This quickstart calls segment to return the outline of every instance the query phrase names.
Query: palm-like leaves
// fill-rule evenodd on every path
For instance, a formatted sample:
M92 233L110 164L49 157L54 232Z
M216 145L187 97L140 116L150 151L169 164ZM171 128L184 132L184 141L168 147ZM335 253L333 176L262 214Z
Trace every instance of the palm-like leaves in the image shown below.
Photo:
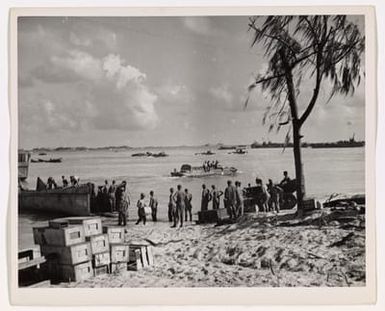
M325 16L285 16L251 17L249 21L249 29L253 31L254 38L251 45L262 44L268 61L267 73L258 75L253 83L249 88L249 93L259 86L271 96L273 104L267 111L272 117L267 119L272 120L278 130L282 124L282 115L287 118L288 107L290 103L286 95L289 91L285 74L289 71L293 78L294 95L298 97L303 79L311 77L314 81L314 91L302 115L298 117L298 122L302 125L310 114L317 100L322 81L330 79L332 87L330 93L330 98L338 93L346 95L353 93L360 82L361 68L361 58L364 51L365 38L361 34L358 27L343 15L333 16L323 15ZM249 102L249 98L245 102L246 107ZM276 116L277 112L280 116Z

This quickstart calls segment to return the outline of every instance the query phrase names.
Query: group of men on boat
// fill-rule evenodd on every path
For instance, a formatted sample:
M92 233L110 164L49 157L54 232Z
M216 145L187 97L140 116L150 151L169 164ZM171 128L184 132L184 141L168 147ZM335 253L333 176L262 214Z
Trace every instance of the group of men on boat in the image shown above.
M218 160L208 161L210 160L205 160L202 165L203 169L205 172L209 172L211 168L212 169L217 169L219 164L219 161Z

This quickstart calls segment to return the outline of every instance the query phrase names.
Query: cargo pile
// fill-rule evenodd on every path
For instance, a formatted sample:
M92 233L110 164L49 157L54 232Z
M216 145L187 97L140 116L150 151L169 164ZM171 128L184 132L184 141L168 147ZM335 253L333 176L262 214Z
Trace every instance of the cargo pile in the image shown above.
M51 220L47 227L33 228L34 242L40 246L41 252L47 260L47 271L49 278L54 282L63 282L82 281L98 275L110 273L118 273L129 270L139 270L153 264L152 253L151 246L138 243L128 244L125 240L125 229L122 227L102 227L102 222L100 217L68 217Z

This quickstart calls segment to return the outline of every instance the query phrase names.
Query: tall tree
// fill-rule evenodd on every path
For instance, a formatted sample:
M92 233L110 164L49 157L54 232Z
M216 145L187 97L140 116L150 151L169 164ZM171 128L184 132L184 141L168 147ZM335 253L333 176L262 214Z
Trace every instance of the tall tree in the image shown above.
M303 200L305 193L305 185L301 155L301 128L311 113L318 100L321 87L327 80L330 85L330 94L329 101L335 94L352 95L359 84L362 73L361 58L364 51L365 39L358 26L345 15L332 16L324 15L315 16L285 16L251 17L249 21L249 28L253 33L252 47L257 44L262 44L267 60L267 70L263 73L258 75L249 87L249 93L258 86L270 96L271 102L266 111L264 122L270 120L270 130L274 129L278 130L284 125L292 123L285 140L290 141L292 135L296 181L296 189L299 215L303 215ZM313 85L312 95L299 105L299 95L304 86L304 79L312 81ZM250 96L246 101L245 106L248 105Z

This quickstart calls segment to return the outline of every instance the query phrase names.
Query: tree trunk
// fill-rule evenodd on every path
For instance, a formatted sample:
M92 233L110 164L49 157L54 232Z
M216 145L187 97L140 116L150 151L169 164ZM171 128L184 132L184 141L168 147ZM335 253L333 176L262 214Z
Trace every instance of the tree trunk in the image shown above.
M305 189L304 176L302 160L301 155L301 140L300 127L297 120L293 120L293 149L295 166L296 182L297 204L298 217L303 217L303 199L305 195Z

